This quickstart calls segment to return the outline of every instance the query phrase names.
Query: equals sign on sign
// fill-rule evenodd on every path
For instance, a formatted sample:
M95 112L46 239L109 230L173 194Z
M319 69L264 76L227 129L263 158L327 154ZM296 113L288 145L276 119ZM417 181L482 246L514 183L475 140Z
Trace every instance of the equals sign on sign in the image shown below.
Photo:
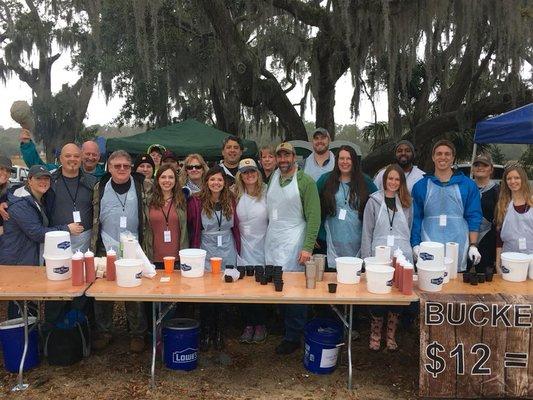
M504 367L519 368L527 368L528 364L528 354L526 353L522 353L506 352L505 354L504 363Z

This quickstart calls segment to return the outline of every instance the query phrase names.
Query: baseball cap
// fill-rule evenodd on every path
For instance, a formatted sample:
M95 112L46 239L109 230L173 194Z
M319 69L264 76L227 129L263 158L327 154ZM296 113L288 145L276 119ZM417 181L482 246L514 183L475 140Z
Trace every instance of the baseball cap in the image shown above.
M280 152L281 151L285 151L294 154L296 154L294 148L292 144L287 142L282 142L284 143L280 143L276 148L276 154Z
M242 159L239 163L238 170L240 173L252 170L256 170L257 172L258 168L256 163L253 159L249 158L245 158L247 159Z
M11 171L13 170L13 166L11 161L8 157L1 155L0 156L0 167L2 167L6 168Z
M491 157L489 154L481 153L476 156L474 160L474 165L477 163L482 163L486 165L491 166L493 165L493 162Z
M51 177L51 174L44 166L40 165L33 165L29 170L28 175L28 179L33 178L31 177L36 177L36 178L44 176Z
M319 127L320 128L316 128L312 136L314 137L318 135L327 136L329 139L330 137L330 135L327 129Z
M177 162L178 162L178 159L176 155L173 151L169 150L167 150L163 153L162 157L162 161L164 161L167 159L171 159Z
M153 144L149 146L147 150L147 154L149 154L153 151L156 151L160 153L161 154L166 150L165 146L158 144Z

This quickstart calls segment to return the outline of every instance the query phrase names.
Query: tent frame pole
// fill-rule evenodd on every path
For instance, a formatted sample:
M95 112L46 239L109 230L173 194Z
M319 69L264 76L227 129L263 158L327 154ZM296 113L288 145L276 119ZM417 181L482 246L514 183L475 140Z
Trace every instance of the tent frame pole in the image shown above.
M471 156L470 171L470 177L472 180L473 176L473 164L476 156L477 150L477 143L474 142L473 149L472 158Z

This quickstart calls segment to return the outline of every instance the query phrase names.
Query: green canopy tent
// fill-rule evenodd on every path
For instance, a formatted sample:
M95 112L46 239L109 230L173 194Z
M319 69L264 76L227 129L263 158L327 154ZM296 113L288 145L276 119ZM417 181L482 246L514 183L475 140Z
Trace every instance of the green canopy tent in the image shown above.
M221 150L223 141L229 134L208 125L199 122L193 119L189 119L180 123L148 131L132 136L120 138L111 138L107 140L106 147L107 152L112 152L119 149L124 150L132 154L140 154L145 153L150 145L155 144L159 144L165 146L167 150L172 150L180 158L185 158L188 154L195 153L199 153L207 160L216 160L221 158ZM243 140L244 149L243 153L243 157L254 157L257 153L257 146L255 142L250 140Z

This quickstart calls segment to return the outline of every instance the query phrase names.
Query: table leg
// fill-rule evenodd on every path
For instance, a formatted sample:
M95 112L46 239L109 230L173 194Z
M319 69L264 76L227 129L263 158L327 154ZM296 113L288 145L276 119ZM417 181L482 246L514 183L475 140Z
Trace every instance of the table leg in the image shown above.
M151 387L155 389L155 368L157 348L157 327L156 306L156 302L152 302L152 350L151 373Z
M16 386L12 388L12 391L22 391L27 389L29 385L23 382L23 371L27 353L29 341L28 330L28 307L27 302L28 301L24 300L22 310L22 317L24 325L24 343L23 352L20 363L19 368L18 378L18 382Z
M353 305L349 304L348 326L348 343L347 347L348 357L348 390L352 390L352 339L353 317Z

